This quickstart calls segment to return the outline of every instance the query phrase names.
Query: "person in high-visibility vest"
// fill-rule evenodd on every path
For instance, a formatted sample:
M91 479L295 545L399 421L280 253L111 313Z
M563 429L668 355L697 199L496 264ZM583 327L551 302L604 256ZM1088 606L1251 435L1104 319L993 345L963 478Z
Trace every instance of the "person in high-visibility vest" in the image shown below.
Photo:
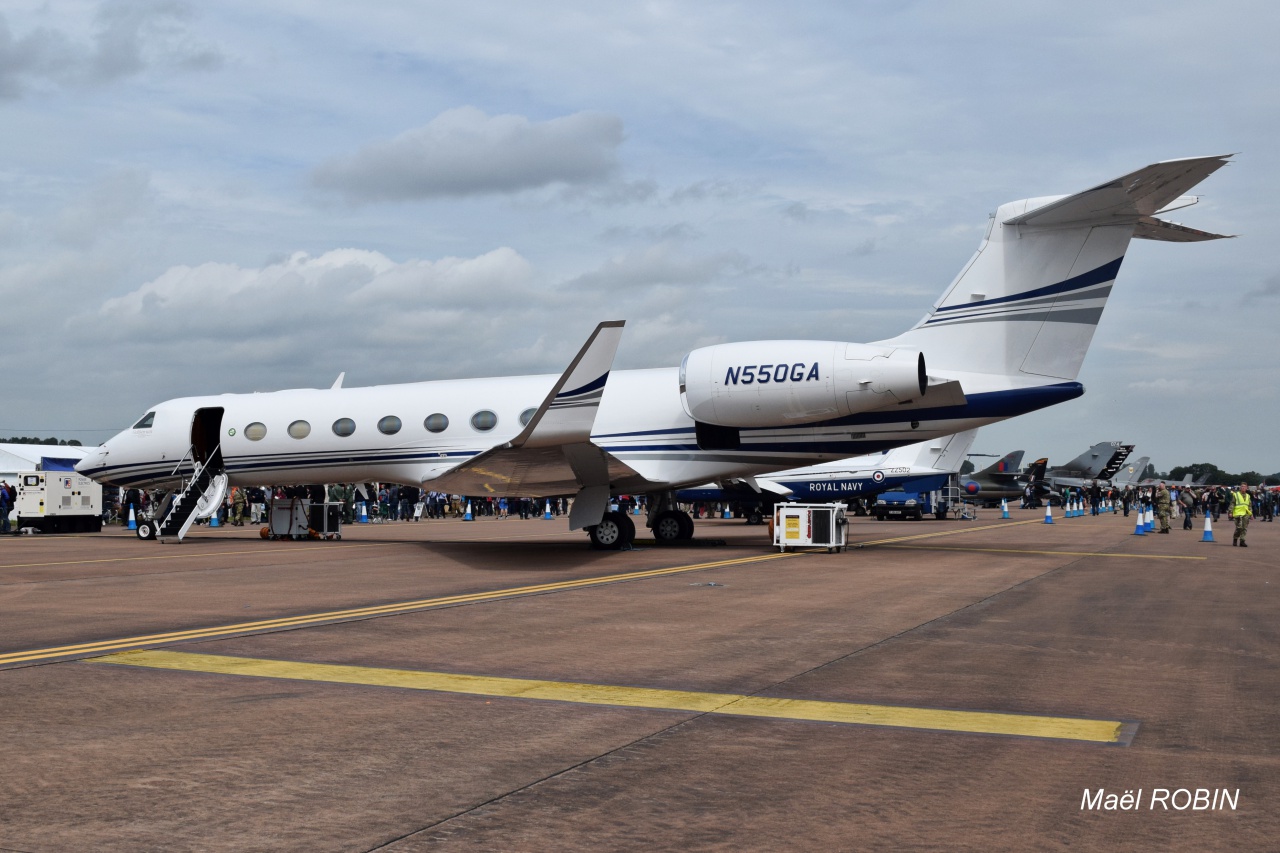
M1232 500L1230 514L1235 524L1232 546L1248 547L1245 539L1249 521L1253 515L1251 499L1247 483L1241 483L1239 489L1232 494Z

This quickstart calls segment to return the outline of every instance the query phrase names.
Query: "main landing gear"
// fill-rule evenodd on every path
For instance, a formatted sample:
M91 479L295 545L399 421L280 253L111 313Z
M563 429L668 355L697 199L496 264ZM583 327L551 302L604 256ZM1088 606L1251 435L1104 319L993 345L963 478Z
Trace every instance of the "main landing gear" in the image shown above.
M587 529L592 547L601 550L619 550L628 549L634 540L636 531L635 526L631 519L626 513L619 511L606 512L600 523Z
M694 522L690 515L679 508L672 491L648 496L649 514L647 524L652 529L655 540L661 544L670 544L691 539L694 531Z
M673 492L648 496L649 513L646 522L658 544L669 544L690 540L694 532L694 522L690 515L677 507ZM600 524L587 528L592 547L601 550L622 550L629 549L636 535L635 524L627 513L619 511L605 512Z
M652 528L655 539L661 543L667 544L691 539L693 535L694 523L689 514L679 510L664 510L656 515L653 520Z

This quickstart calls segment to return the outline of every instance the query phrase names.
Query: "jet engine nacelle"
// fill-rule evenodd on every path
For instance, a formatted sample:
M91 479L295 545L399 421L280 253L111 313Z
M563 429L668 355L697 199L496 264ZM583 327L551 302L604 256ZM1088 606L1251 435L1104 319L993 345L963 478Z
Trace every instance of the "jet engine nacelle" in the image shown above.
M770 427L815 422L873 410L922 397L928 384L923 354L915 350L839 342L809 341L763 341L724 344L696 349L685 357L680 370L681 397L686 413L699 422L728 427Z

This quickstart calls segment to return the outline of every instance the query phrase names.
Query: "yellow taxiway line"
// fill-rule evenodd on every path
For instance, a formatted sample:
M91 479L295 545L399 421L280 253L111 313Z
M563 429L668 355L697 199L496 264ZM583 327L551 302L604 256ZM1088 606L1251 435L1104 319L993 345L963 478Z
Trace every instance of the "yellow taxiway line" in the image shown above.
M798 553L768 554L665 568L577 579L541 584L333 611L160 633L0 654L0 666L71 657L81 657L125 649L168 644L199 639L211 639L246 633L303 627L335 621L344 621L404 613L433 608L569 590L715 568L764 562L798 555Z
M942 551L1042 555L1074 556L1156 560L1177 560L1200 561L1207 560L1206 556L1166 555L1151 555L1120 553L1086 552L1050 550L978 548L950 546L885 544L884 547L901 550Z
M784 720L820 722L1081 741L1105 744L1128 744L1137 727L1124 721L973 711L964 711L686 691L341 665L308 663L153 650L124 652L90 659L91 663L275 679L398 688L456 694L744 716Z
M0 654L0 666L93 656L123 650L160 646L195 640L217 639L235 635L307 627L326 623L400 614L429 609L569 590L717 568L751 564L821 552L813 551L774 553L658 569L584 578L550 583L324 612L104 640ZM1040 522L1036 521L1019 521L851 543L850 548L880 546ZM207 553L145 557L104 559L99 562L120 562L138 560L176 559L214 556ZM294 548L234 552L229 555L269 553L278 550L297 553ZM380 547L397 543L344 544L344 548ZM60 565L55 563L29 565Z

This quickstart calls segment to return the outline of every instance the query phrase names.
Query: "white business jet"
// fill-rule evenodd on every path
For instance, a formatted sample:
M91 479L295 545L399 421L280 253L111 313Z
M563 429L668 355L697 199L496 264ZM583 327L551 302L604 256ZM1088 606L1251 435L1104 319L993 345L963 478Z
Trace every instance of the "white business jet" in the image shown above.
M1182 194L1224 165L1230 155L1163 161L1075 195L1027 199L999 206L976 253L935 305L914 327L893 339L870 343L786 340L731 343L694 349L677 368L612 371L623 322L600 323L563 374L428 382L355 388L309 389L173 399L159 404L76 466L78 471L106 484L179 487L180 492L146 533L164 539L182 538L201 497L208 506L227 485L389 481L473 496L574 497L569 526L587 530L596 547L625 548L635 533L626 514L608 511L611 494L649 495L648 525L661 541L692 537L693 521L674 504L676 488L738 479L883 450L979 427L1078 397L1084 388L1075 380L1131 238L1189 242L1221 238L1156 218L1198 200Z

